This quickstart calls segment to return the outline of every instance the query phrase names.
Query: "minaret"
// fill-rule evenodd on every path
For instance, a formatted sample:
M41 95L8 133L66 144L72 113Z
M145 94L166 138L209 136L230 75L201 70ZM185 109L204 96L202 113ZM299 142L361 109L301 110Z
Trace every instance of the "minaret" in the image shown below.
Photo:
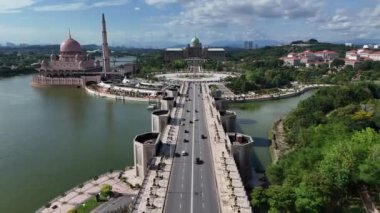
M107 37L106 23L104 14L102 14L102 37L103 41L102 45L103 55L103 69L104 75L111 71L110 66L109 50L108 46Z

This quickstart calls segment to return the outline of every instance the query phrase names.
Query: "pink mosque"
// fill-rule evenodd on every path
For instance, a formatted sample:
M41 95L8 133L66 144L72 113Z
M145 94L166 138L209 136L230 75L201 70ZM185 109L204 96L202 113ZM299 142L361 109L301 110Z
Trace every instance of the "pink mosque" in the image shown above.
M98 60L95 61L90 55L82 51L80 43L71 37L71 33L69 33L69 38L62 42L60 46L60 55L51 54L50 60L45 59L38 63L36 67L38 74L34 76L31 82L31 85L36 86L85 86L87 82L98 83L101 81L101 77L106 75L107 73L111 74L108 45L107 40L107 35L105 18L103 13L102 18L102 35L103 43L102 47L103 51L103 64Z

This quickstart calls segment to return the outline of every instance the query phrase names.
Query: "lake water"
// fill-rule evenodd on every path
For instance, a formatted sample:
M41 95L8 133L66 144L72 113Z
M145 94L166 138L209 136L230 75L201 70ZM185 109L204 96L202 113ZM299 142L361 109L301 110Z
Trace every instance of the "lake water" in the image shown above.
M95 176L113 169L122 169L128 165L133 165L133 155L132 142L135 135L150 130L150 112L146 110L147 104L141 103L123 103L89 96L79 89L69 88L33 88L29 86L30 76L23 76L4 79L0 80L0 201L0 212L32 212L51 199L78 184Z
M237 112L237 130L250 136L254 139L253 158L253 166L261 171L268 167L272 162L268 147L268 134L274 123L276 121L294 109L295 109L299 101L303 100L311 96L316 91L310 91L298 96L286 99L270 101L257 102L233 104L230 105L230 110Z
M0 206L0 212L32 212L53 198L80 183L112 169L122 169L126 166L133 165L133 156L132 141L135 135L145 132L150 130L150 111L146 110L147 103L125 103L104 99L95 98L84 93L81 89L73 88L34 88L28 85L32 76L22 76L0 79ZM252 135L255 139L254 158L254 166L265 167L271 163L266 139L268 130L272 125L274 121L296 106L297 102L313 94L308 92L302 96L289 99L249 104L248 109L240 109L238 105L232 107L238 114L238 126L244 133Z

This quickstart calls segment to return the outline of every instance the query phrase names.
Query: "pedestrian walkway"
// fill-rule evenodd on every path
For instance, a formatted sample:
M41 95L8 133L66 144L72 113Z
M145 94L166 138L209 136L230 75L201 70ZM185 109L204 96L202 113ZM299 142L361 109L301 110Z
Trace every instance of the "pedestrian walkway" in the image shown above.
M112 191L122 195L126 195L137 194L137 191L133 189L119 178L120 174L124 171L115 171L115 172L103 174L97 178L88 181L68 191L62 195L52 200L49 205L42 208L35 212L48 213L56 213L67 212L77 207L82 204L88 199L94 196L100 192L102 185L107 184L112 186Z
M219 113L215 106L215 102L213 97L211 97L211 92L207 83L203 88L203 96L208 125L209 135L211 142L211 148L217 185L217 190L219 198L220 206L222 212L229 213L239 212L244 213L250 213L251 209L248 197L246 194L243 184L234 159L229 150L228 145L229 139L226 134L220 121Z
M172 168L174 150L170 150L169 156L158 156L156 162L157 170L148 170L148 172L145 176L142 186L137 196L136 201L133 206L133 212L147 212L156 213L163 212L168 186L170 175ZM182 107L185 101L185 98L179 95L176 99L177 107L174 107L170 112L171 122L166 126L161 135L161 140L163 144L167 144L171 147L175 146L177 142L178 133L181 121L183 111ZM184 84L180 89L180 94L183 94L188 84Z

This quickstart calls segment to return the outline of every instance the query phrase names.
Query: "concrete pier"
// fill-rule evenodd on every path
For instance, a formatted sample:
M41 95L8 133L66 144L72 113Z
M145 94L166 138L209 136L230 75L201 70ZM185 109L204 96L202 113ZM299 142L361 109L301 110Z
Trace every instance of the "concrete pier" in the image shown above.
M173 97L166 97L162 98L160 102L161 104L161 109L164 110L170 110L168 111L172 110L175 105L175 100L174 102L175 98Z
M165 128L168 123L170 117L169 112L169 110L156 110L152 112L152 132L162 132L164 128Z
M236 118L237 116L235 112L231 111L220 111L220 118L223 127L226 132L235 132L236 128Z
M144 177L146 175L148 166L151 162L154 156L156 156L157 151L160 144L160 140L159 139L160 133L154 132L149 132L151 133L140 134L142 135L137 135L134 140L134 160L136 172L136 176L140 176Z

